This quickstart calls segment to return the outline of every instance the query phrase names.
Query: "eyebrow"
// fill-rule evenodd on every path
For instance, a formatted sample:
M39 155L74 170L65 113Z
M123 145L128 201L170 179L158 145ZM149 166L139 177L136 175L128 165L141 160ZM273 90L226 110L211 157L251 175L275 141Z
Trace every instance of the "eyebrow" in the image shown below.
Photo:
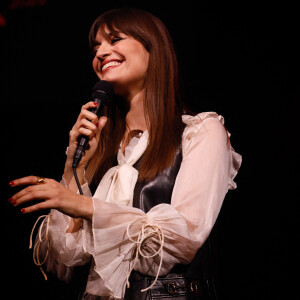
M113 32L115 33L112 32L108 32L108 33L101 30L101 31L99 30L102 37L103 35L104 39L112 39L110 38L115 37L120 36L118 35L122 32L118 31ZM94 39L94 45L98 45L102 43L98 41L97 38L98 32L96 36Z
M110 39L115 36L115 37L119 36L120 32L121 33L123 32L117 29L112 28L108 28L108 26L106 26L106 29L110 30L108 31L110 32L105 31L105 26L103 24L99 26L96 33L92 39L90 45L91 49L94 49L95 46L101 45L101 41L100 43L99 40L97 40L98 33L99 34L106 39Z

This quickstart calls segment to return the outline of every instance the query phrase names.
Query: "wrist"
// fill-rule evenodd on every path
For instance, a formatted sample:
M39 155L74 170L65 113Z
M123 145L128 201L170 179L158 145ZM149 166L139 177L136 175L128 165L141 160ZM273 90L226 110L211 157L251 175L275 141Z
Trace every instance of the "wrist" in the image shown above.
M68 184L69 187L70 182L73 181L74 177L74 171L72 167L72 162L71 164L67 162L66 161L65 166L63 176ZM76 172L79 179L82 184L83 182L83 180L85 171L84 167L77 166L79 167L76 168Z
M92 222L94 210L93 200L92 198L87 196L83 196L83 200L82 202L83 206L82 209L83 213L82 218L90 222Z
M74 159L67 158L65 164L65 168L64 169L65 171L70 170L72 170L73 160Z

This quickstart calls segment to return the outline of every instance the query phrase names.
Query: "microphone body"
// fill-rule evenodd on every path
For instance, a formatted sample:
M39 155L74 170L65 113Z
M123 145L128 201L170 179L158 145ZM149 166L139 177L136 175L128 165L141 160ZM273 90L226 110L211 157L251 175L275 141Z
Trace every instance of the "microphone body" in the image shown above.
M99 118L101 113L106 105L110 105L112 100L113 92L113 88L112 86L109 82L101 80L103 81L98 81L95 85L92 92L92 101L98 103L98 106L94 108L90 108L89 110L97 115L98 119ZM78 165L81 160L85 150L89 142L89 138L87 136L81 135L80 137L79 135L77 147L74 155L72 167L76 169Z

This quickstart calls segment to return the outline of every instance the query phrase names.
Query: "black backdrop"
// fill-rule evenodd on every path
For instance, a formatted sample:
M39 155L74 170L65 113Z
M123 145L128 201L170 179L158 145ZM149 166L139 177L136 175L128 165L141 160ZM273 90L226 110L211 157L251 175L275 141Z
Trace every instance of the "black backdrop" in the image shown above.
M82 104L89 100L90 91L97 79L92 71L87 39L89 29L94 19L105 10L121 6L130 6L146 9L161 18L167 26L174 40L180 64L182 92L185 100L195 111L215 111L223 115L235 149L243 155L243 163L236 180L239 189L228 193L218 221L219 235L219 278L221 299L290 299L294 280L288 274L288 264L295 268L295 261L291 259L291 236L294 241L297 236L297 222L294 213L297 208L291 191L296 182L292 176L297 166L293 153L296 134L292 132L297 122L296 100L300 99L297 84L297 38L298 24L295 8L262 1L189 1L168 3L151 1L68 1L48 0L44 6L9 9L9 1L2 1L0 11L7 21L7 26L0 28L1 124L1 145L2 153L1 184L4 194L1 204L2 254L1 258L2 290L9 299L60 299L59 292L62 287L52 282L44 282L41 274L32 261L31 252L28 247L31 228L39 214L23 215L6 201L14 193L6 184L14 178L34 174L61 180L69 131L75 121Z

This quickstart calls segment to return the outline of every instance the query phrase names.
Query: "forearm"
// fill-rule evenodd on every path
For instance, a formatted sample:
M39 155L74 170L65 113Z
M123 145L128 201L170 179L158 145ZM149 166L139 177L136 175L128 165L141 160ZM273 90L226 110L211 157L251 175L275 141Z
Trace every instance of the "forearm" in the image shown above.
M65 165L64 174L64 179L66 184L69 189L75 192L79 191L78 190L78 187L74 174L72 167L72 163L67 160ZM71 218L70 223L70 225L66 231L67 233L71 233L79 231L82 225L82 218ZM76 173L77 171L77 176L80 184L81 186L84 182L84 168L77 168Z

